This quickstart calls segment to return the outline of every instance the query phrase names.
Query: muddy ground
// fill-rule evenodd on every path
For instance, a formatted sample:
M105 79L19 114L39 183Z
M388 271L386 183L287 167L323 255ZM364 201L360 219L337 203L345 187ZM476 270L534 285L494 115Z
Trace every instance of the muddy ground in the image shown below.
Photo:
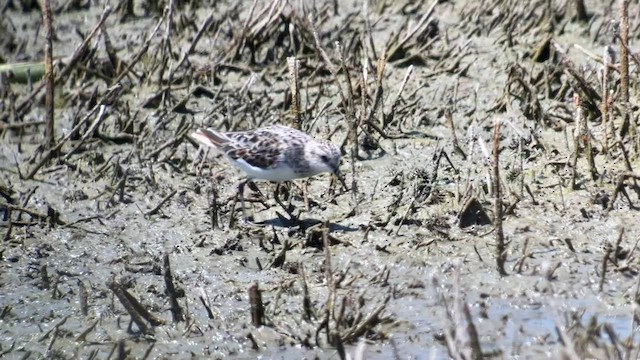
M54 152L46 148L44 92L5 73L0 93L0 226L0 357L7 358L364 358L368 359L513 358L633 358L638 356L637 316L640 225L638 220L639 189L634 178L639 156L636 64L632 60L627 81L620 60L620 3L584 2L586 15L575 7L582 1L536 1L346 2L264 1L248 2L107 2L71 1L52 1L56 66ZM288 124L342 146L345 188L327 174L291 184L279 195L287 210L274 201L274 184L257 183L258 191L246 189L253 223L243 223L235 195L243 175L216 153L202 154L187 134L204 125L226 130L252 128L275 123ZM45 50L41 12L36 2L4 1L0 18L0 62L41 62ZM634 56L639 33L638 3L629 8L629 51ZM504 275L500 271L495 199L503 212ZM499 121L499 194L494 187L494 122ZM298 60L297 112L290 68L287 56ZM624 106L625 83L630 85L629 107ZM611 64L604 89L603 61ZM106 22L92 35L102 15Z

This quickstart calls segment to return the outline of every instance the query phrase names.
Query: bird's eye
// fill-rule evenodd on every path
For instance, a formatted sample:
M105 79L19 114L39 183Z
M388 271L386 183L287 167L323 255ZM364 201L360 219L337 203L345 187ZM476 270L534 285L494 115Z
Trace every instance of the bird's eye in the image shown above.
M321 155L320 158L324 163L327 163L329 160L328 156L326 155Z

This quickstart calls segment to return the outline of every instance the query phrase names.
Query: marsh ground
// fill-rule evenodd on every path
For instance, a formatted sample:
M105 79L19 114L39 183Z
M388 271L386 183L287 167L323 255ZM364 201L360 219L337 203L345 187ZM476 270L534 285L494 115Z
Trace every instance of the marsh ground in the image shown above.
M170 2L158 8L152 2L117 3L70 74L56 84L56 132L61 151L49 156L42 146L45 114L41 95L19 107L31 90L27 84L3 81L0 164L2 232L0 275L0 354L8 358L158 358L341 358L341 345L351 357L412 359L485 356L499 358L615 358L638 355L635 309L638 298L638 194L631 178L621 183L628 196L613 197L620 175L638 167L635 127L620 135L622 124L618 67L609 74L613 98L607 143L600 113L602 55L607 45L617 52L618 3L585 2L589 18L581 19L574 2L518 1L369 2L312 3L279 1L235 2ZM242 175L213 153L204 162L187 134L201 126L240 129L294 121L287 56L299 59L300 126L312 135L344 145L343 172L350 189L341 189L326 175L294 183L286 195L300 221L287 222L288 215L273 200L273 184L258 184L261 193L248 193L257 226L239 225L235 194ZM44 52L40 11L28 2L6 2L0 18L4 62L40 61ZM471 197L493 218L491 138L495 119L501 120L500 165L505 213L503 224L507 247L506 277L497 272L493 225L459 226L463 207ZM61 60L60 71L103 14L105 2L54 2L54 55ZM264 307L264 327L252 325L249 289L258 283ZM144 329L133 323L119 296L125 290L141 304ZM588 130L575 141L576 117L574 94L580 98ZM632 54L638 34L637 4L630 5L630 46ZM630 113L635 124L637 76L632 65ZM356 158L348 131L356 120L360 124ZM170 263L175 293L167 292L165 255ZM593 173L585 154L586 138L594 155Z

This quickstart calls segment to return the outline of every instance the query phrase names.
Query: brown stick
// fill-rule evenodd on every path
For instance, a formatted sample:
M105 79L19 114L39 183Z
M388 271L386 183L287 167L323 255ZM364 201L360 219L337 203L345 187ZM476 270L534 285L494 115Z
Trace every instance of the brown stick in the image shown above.
M93 331L100 321L100 319L96 320L89 326L89 327L84 330L76 337L75 341L78 342L85 342L86 340L86 336L92 331Z
M112 279L107 282L107 287L113 292L130 315L132 319L136 324L140 330L144 334L149 334L150 331L146 324L143 320L142 316L136 311L133 305L129 302L128 297L123 293L125 292L124 288L113 279Z
M249 288L249 297L252 323L256 328L265 324L264 319L264 306L262 301L261 292L259 287L257 282Z
M385 310L386 306L391 298L391 295L387 295L380 305L369 313L361 322L350 329L347 333L342 336L342 340L345 342L351 342L364 334L367 330L371 328L380 321L380 317L381 313Z
M605 252L602 263L601 274L599 282L599 292L603 291L604 284L606 276L608 261L609 261L609 257L612 252L612 248L611 244L607 242L605 246Z
M614 204L617 199L619 193L621 192L625 193L624 186L626 179L640 180L640 175L631 172L627 172L620 175L618 179L616 187L612 195L608 206L605 212L610 212L613 208ZM633 206L632 204L629 205Z
M294 57L288 57L287 60L288 64L290 87L291 97L291 101L290 112L292 117L291 122L292 127L297 129L301 129L300 101L299 86L299 61Z
M323 226L322 232L323 244L325 259L325 276L329 293L325 307L326 311L333 316L334 312L333 310L336 296L335 284L333 280L333 272L331 258L331 254L329 236L328 237L329 225L327 220Z
M574 105L576 130L575 128L573 139L574 147L572 155L572 159L571 163L572 169L571 188L576 190L576 180L578 175L577 164L579 156L581 145L581 139L583 135L586 136L583 132L583 124L586 120L583 121L584 117L582 115L581 100L579 95L575 92L573 101Z
M303 294L303 320L310 321L313 315L313 312L310 299L309 294L308 286L303 262L299 262L299 265L302 282Z
M427 23L427 20L431 17L436 5L440 2L437 0L435 0L431 5L427 11L423 15L415 26L410 30L408 30L404 37L392 48L388 52L387 59L394 59L397 53L399 53L407 42Z
M623 239L624 231L625 233L625 229L624 227L620 229L618 236L613 253L613 260L616 264L617 266L617 259L619 259L623 249L622 250L621 244Z
M148 334L152 331L149 329L144 321L146 319L151 325L156 326L164 324L164 320L156 317L152 314L132 295L126 290L122 284L115 280L115 278L111 278L106 284L109 289L113 292L138 326L141 332Z
M496 237L496 264L500 275L503 276L507 275L505 270L506 250L502 223L503 209L503 204L501 194L500 180L499 163L500 126L500 120L496 119L494 122L493 145L493 167L492 190L494 197L494 222Z
M356 117L355 105L353 91L351 76L347 65L345 59L342 45L337 41L334 46L340 62L340 67L344 75L347 88L347 102L345 103L346 109L346 116L349 126L349 130L348 137L351 141L353 146L351 155L357 157L358 155L358 127L359 123ZM336 77L336 83L338 80L336 75Z
M619 26L620 36L620 70L621 82L620 86L621 92L621 100L623 104L629 101L629 74L628 47L627 49L629 31L628 26L628 0L622 0L620 7L620 22Z
M87 316L88 314L88 293L86 287L82 281L78 280L79 292L80 304L81 312L83 316Z
M40 269L40 276L42 284L41 287L46 290L50 289L51 285L50 282L50 278L48 274L47 265L43 264Z
M465 302L462 307L463 314L467 323L466 330L469 337L471 350L471 358L475 360L479 360L483 359L483 356L480 344L478 333L473 320L468 304Z
M575 7L576 13L576 18L581 21L586 22L589 20L589 16L586 9L584 2L584 0L574 0Z
M619 51L620 55L620 99L622 106L622 111L623 123L620 129L620 135L623 139L627 134L631 120L631 115L629 109L629 57L627 45L628 43L628 0L622 0L620 6L620 22L619 26L620 42L620 47Z
M609 149L608 139L609 133L607 127L607 122L609 114L609 65L612 61L611 48L607 46L604 50L602 73L602 95L601 108L602 126L604 131L603 138L603 152L608 155Z
M59 216L51 216L48 214L41 213L27 208L8 203L4 202L0 202L0 208L8 209L13 211L22 212L27 214L42 221L48 221L55 224L60 225L64 225L68 224L65 221L61 220Z
M175 69L179 69L185 62L188 58L188 57L194 50L197 44L205 32L210 26L213 21L213 14L209 14L209 16L204 20L193 39L188 49L184 52Z
M183 312L181 307L177 300L178 295L175 286L173 282L173 278L170 265L169 255L165 254L163 258L163 269L166 291L169 296L170 302L170 309L172 314L173 322L178 322L184 320Z
M374 117L378 110L381 104L383 95L382 80L384 74L384 70L386 66L386 53L382 53L384 54L378 59L376 70L376 81L374 97L374 102L370 108L366 119L367 131L369 134L371 131L371 127L370 125L373 121ZM408 71L396 97L396 102L400 96L406 82L411 73L413 66L410 66ZM395 105L395 101L392 108L393 109ZM384 129L384 122L382 126ZM363 105L363 111L365 109Z
M148 216L149 216L157 214L160 210L173 196L177 194L177 190L172 190L169 194L164 197L154 208L148 211L143 215Z
M45 71L45 84L46 88L45 95L46 120L45 133L45 141L44 148L48 150L52 148L55 144L54 117L54 86L55 80L53 71L52 38L53 34L52 25L52 17L51 8L49 0L43 0L42 12L45 31L45 59L44 63Z

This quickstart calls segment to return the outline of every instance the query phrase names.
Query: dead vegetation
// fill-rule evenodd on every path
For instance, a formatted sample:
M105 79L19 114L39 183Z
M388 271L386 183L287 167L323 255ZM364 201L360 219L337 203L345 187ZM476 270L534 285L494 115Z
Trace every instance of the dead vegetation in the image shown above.
M49 290L54 298L81 302L80 333L70 345L66 323L76 310L59 311L53 316L57 322L32 349L24 343L0 343L0 355L22 352L57 356L70 346L81 354L126 358L141 341L146 347L134 356L150 356L158 332L168 332L172 338L204 337L218 325L238 346L203 355L234 355L244 346L263 352L278 344L334 349L342 359L349 356L349 346L365 339L374 344L389 344L398 355L390 332L402 322L395 302L411 293L404 275L387 265L357 271L341 254L353 248L372 246L368 237L402 239L399 245L374 245L375 252L388 255L405 251L417 253L466 236L489 241L497 276L524 275L543 273L546 282L556 282L561 261L543 266L536 256L544 253L520 234L503 228L518 221L519 212L580 213L585 219L604 218L617 211L637 212L639 196L637 160L640 150L637 95L639 58L630 45L637 39L640 19L625 0L591 9L582 1L538 1L412 2L402 5L384 1L310 3L278 0L245 2L167 1L162 7L128 0L98 10L95 3L70 1L53 8L26 1L8 2L0 11L18 17L43 12L46 30L49 17L59 26L68 12L91 13L91 28L78 28L72 46L53 36L54 72L49 70L47 49L43 81L28 70L24 84L12 69L0 71L0 137L5 155L1 158L0 201L3 235L0 256L23 265L15 276L30 277L37 267L37 291ZM216 162L200 161L188 134L200 124L230 130L253 128L280 122L340 144L345 160L342 168L347 181L341 186L334 180L320 196L307 190L318 180L285 186L272 196L254 191L248 200L256 214L267 214L262 228L246 228L238 220L237 192L232 173ZM115 240L113 231L122 212L128 214L124 222L179 223L180 211L199 219L192 248L203 248L212 258L230 257L247 278L229 280L242 295L242 317L221 314L219 297L228 301L237 295L215 294L204 286L188 287L184 267L176 277L173 258L184 255L183 243L161 251L121 243L127 250L110 259L114 276L90 279L57 267L51 277L47 258L63 250L46 242L33 244L37 236L71 232ZM629 358L635 351L634 329L625 335L593 315L587 324L579 315L564 313L571 317L540 343L544 347L559 339L559 353L568 358ZM453 359L477 359L511 352L488 343L460 285L458 264L452 290L436 286L437 306L447 313L440 340ZM615 243L602 239L603 254L598 254L597 289L606 292L608 278L637 278L637 245L625 245L623 229ZM0 16L0 32L11 35L0 41L3 62L40 62L45 45L20 36L18 20ZM87 303L102 304L109 294L113 300L106 312L128 321L126 338L105 340L110 349L97 348L85 339L101 329L102 316L88 315ZM366 164L400 155L410 149L419 155L412 172L403 167L366 172ZM602 57L567 40L565 33L579 34L604 51ZM564 200L566 192L587 194L593 206L586 210ZM302 259L315 248L323 252L311 266ZM0 319L20 320L5 302ZM206 210L192 210L199 197L206 199ZM240 319L252 327L239 329L227 324ZM486 263L477 245L472 245L480 264ZM571 238L563 239L570 253L576 253ZM590 60L576 63L576 54ZM33 39L41 30L29 28ZM456 14L454 24L444 14ZM353 355L362 356L362 344Z

